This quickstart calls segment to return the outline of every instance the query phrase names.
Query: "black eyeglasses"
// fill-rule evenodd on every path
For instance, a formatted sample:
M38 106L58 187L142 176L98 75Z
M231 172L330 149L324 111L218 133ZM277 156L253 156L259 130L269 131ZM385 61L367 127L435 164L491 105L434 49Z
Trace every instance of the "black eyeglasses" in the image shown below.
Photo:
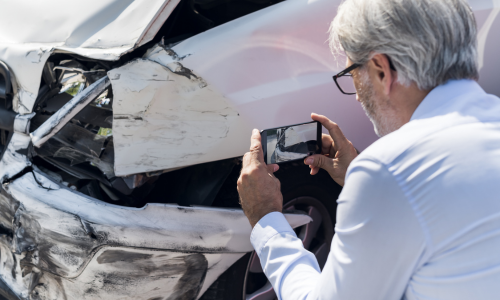
M337 74L333 76L333 81L334 80L337 86L342 93L348 95L352 95L356 94L356 91L352 77L351 71L363 65L361 64L353 64L347 68ZM387 56L388 59L391 70L397 71L396 70L390 58L388 57Z
M352 95L356 94L356 91L352 77L351 71L361 66L361 64L353 64L347 68L337 74L333 76L333 80L334 80L337 86L342 93L348 95Z

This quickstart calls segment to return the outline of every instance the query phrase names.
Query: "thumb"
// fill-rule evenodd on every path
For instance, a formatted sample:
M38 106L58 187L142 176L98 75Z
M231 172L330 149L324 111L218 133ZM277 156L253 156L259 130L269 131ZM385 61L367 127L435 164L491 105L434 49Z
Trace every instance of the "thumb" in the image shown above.
M326 156L319 154L315 154L317 155L312 155L306 158L304 161L305 164L311 166L309 167L314 167L321 168L328 172L329 174L333 174L334 168L334 164L333 159Z
M275 164L269 164L268 166L267 164L267 169L270 174L271 174L279 170L279 165Z

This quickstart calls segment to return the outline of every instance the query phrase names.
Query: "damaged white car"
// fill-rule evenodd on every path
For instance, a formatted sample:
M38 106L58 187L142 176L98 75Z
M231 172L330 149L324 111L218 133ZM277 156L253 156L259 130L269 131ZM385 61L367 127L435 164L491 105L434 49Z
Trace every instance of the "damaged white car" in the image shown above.
M240 157L249 149L249 136L253 128L264 129L310 121L310 112L323 113L339 124L348 138L362 151L376 139L372 126L354 97L340 94L331 77L345 66L331 55L327 45L328 27L341 0L92 0L70 5L66 0L45 1L1 1L0 44L0 299L274 299L275 295L263 272L249 240L251 228L238 203L236 183L240 168ZM341 189L325 172L310 177L307 166L300 163L287 163L276 174L282 184L287 219L322 266L326 260L334 232L336 199ZM496 0L471 0L478 24L479 40L480 83L487 92L500 96L500 60L497 54L500 46L500 2Z

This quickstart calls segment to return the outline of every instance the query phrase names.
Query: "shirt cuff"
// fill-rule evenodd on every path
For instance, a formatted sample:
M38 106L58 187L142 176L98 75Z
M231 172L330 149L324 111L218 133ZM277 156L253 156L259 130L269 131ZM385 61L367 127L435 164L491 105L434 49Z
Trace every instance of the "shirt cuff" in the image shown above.
M271 238L277 234L286 233L292 234L295 238L297 236L282 213L278 212L272 212L262 217L254 227L251 234L250 240L252 245L259 256L260 256L262 249L265 245Z

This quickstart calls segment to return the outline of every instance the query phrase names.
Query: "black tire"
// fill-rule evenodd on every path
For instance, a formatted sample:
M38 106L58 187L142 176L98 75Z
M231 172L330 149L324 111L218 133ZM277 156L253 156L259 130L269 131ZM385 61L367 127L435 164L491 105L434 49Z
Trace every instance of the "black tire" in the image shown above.
M312 198L319 200L326 210L326 213L330 216L331 228L334 228L336 212L337 200L342 188L332 180L328 173L322 170L316 175L312 177L309 173L309 168L300 162L294 162L281 165L279 171L274 174L279 180L280 178L285 207L291 200L303 197ZM235 300L244 299L246 292L250 292L248 288L255 289L255 287L248 287L245 280L250 280L246 277L252 253L248 253L239 260L221 275L203 295L199 300ZM251 280L256 281L256 285L264 285L268 280L260 275ZM327 237L330 243L334 232L330 232ZM243 291L245 287L248 291Z

